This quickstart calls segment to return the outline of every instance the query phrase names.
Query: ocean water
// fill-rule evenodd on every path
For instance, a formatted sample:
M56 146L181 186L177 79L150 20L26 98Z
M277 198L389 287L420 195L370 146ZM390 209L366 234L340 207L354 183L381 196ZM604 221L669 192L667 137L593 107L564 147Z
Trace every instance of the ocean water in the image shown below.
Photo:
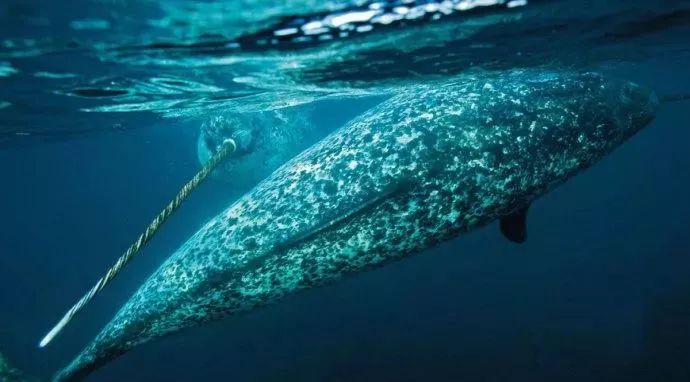
M0 354L28 380L47 380L86 346L152 272L197 229L254 186L219 173L201 185L121 275L45 349L37 342L135 239L155 215L200 168L198 143L202 124L215 115L292 114L319 139L380 102L401 86L416 86L450 77L518 69L594 71L650 87L663 99L654 122L591 168L536 201L530 210L528 242L519 245L506 241L495 222L401 261L284 299L280 303L184 331L137 348L92 374L90 381L690 381L690 222L690 115L687 100L664 102L690 93L690 0L583 1L535 0L509 8L500 3L436 17L431 9L421 18L326 39L297 42L266 40L274 31L371 4L352 5L345 1L257 1L218 2L82 0L66 3L4 0L0 8Z

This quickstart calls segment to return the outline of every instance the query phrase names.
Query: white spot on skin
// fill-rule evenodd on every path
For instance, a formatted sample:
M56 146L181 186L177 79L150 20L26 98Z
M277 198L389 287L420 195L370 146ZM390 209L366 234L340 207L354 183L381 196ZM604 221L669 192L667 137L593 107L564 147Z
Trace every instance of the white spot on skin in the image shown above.
M459 218L460 217L460 213L458 211L454 210L453 210L447 215L446 216L446 220L451 223L455 223Z
M403 135L396 138L396 142L400 144L407 144L411 142L415 137L412 136L407 134L403 134Z

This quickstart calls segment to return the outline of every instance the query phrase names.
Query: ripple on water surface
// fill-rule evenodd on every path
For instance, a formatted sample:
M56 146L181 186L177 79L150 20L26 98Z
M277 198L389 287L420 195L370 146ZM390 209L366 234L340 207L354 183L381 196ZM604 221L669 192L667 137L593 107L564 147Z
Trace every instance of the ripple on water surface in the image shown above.
M9 62L0 61L0 77L8 77L18 73L18 70L13 67Z

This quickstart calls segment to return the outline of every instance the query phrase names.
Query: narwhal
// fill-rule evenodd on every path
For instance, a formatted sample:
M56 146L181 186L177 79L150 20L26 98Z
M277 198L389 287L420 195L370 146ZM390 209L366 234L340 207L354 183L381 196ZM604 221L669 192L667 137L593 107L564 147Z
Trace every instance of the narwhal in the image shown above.
M608 79L599 74L556 71L518 70L506 72L478 74L406 87L285 163L257 186L204 225L158 268L78 357L55 377L57 381L78 380L139 344L228 315L247 312L301 290L330 283L345 276L385 264L423 250L498 219L503 233L512 241L521 242L526 238L526 213L532 201L593 164L652 121L658 101L651 91L630 82Z

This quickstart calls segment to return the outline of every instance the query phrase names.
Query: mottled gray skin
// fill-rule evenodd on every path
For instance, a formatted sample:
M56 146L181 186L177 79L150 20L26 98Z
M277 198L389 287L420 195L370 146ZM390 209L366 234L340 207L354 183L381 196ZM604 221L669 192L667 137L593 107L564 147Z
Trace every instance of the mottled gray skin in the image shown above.
M57 376L57 380L79 379L101 365L136 346L166 334L273 302L290 293L335 281L345 275L362 271L416 253L515 211L593 163L638 131L653 118L657 99L650 92L628 82L606 80L599 75L555 72L519 71L452 80L403 89L391 99L370 110L285 164L243 197L212 219L175 252L146 282L78 358Z
M201 163L205 164L227 138L233 139L236 144L236 151L224 160L216 174L230 182L235 190L247 191L269 175L281 165L322 138L325 134L318 131L308 117L308 111L302 107L259 112L237 113L227 113L213 116L202 123L197 146L198 156Z

